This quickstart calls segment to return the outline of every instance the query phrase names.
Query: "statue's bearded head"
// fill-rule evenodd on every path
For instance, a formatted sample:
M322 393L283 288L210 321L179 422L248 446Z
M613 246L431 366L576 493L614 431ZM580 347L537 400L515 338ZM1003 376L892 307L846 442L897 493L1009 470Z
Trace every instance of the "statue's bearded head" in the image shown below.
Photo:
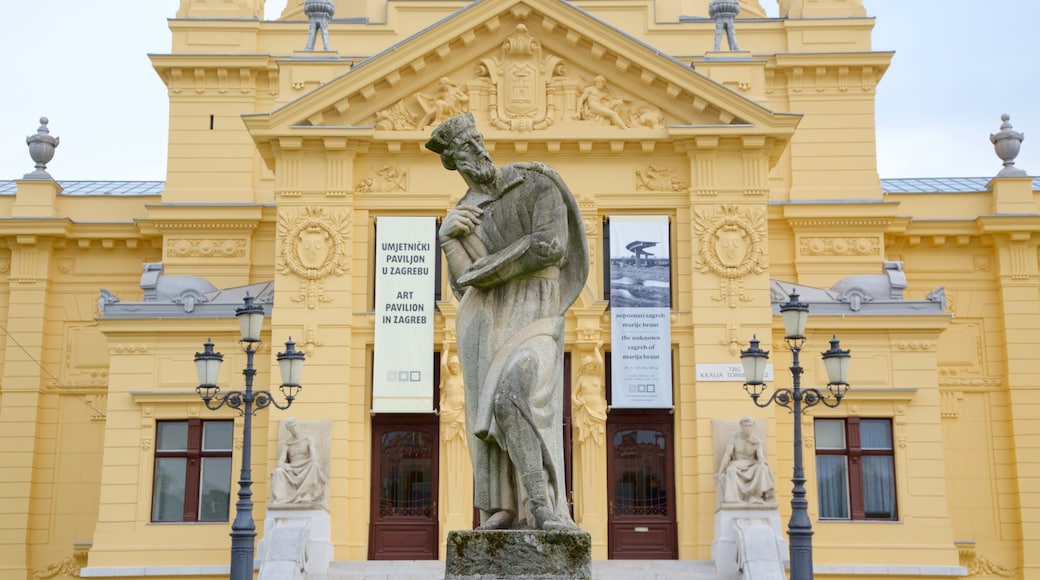
M482 184L492 182L497 174L497 169L493 163L483 143L483 136L477 131L472 113L468 113L448 119L435 129L425 145L427 149L439 154L443 165L446 169L459 171L471 181Z

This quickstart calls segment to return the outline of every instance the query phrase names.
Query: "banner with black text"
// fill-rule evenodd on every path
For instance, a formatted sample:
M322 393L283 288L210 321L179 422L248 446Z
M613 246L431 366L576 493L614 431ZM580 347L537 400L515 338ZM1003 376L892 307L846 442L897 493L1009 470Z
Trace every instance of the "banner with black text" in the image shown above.
M433 412L433 333L436 245L436 217L378 217L376 222L375 289L375 322L372 408L373 412Z
M609 248L611 331L611 407L616 408L638 408L659 409L672 407L672 385L670 319L671 306L669 221L667 216L610 216Z

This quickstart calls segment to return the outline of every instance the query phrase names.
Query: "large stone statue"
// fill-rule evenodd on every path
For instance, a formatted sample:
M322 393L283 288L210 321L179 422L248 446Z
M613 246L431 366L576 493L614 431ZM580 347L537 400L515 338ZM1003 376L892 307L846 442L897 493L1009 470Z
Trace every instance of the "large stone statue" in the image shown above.
M323 503L325 495L326 479L321 460L314 438L310 435L301 432L297 419L290 417L283 422L286 432L277 466L271 474L271 505L308 507Z
M564 314L582 290L588 274L588 249L578 208L572 194L554 169L538 163L518 163L497 167L492 162L470 113L450 118L434 130L425 147L439 154L445 168L458 171L469 189L456 206L447 213L439 232L453 289L460 298L457 317L458 343L465 389L466 429L474 472L474 503L480 510L481 529L576 530L565 498L562 427L562 383Z
M775 502L775 491L773 478L768 465L762 440L752 432L756 421L750 417L745 417L740 420L740 430L732 434L728 441L716 476L720 482L719 490L722 504L755 504L762 505Z

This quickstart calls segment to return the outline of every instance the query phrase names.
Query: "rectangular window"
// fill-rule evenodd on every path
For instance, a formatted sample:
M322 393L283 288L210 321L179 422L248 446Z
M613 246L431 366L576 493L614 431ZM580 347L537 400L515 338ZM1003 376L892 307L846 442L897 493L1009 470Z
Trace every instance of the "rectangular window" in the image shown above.
M157 421L152 510L152 522L164 522L228 521L230 492L233 431L233 420L207 421L193 419L177 421Z
M815 424L816 456L820 519L877 520L897 520L892 429L890 419L849 418L845 419L816 419Z

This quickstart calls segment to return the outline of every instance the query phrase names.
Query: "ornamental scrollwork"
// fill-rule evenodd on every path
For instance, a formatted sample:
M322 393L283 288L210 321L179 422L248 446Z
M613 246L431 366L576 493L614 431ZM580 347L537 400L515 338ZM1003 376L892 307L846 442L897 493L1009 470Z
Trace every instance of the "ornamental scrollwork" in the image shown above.
M742 208L736 205L727 204L708 208L698 208L694 210L695 233L699 238L700 246L697 266L702 273L714 273L720 277L720 294L712 298L718 301L727 301L729 308L736 308L738 301L750 302L751 298L744 292L742 278L750 274L761 274L768 266L764 240L766 228L765 209L760 207Z
M293 215L282 213L279 217L278 230L282 248L278 256L278 268L280 273L295 274L302 279L300 293L291 299L298 302L306 301L308 308L315 308L317 302L327 302L331 300L324 293L323 280L330 276L338 276L349 272L347 242L351 236L351 212L334 213L325 208L308 207Z

